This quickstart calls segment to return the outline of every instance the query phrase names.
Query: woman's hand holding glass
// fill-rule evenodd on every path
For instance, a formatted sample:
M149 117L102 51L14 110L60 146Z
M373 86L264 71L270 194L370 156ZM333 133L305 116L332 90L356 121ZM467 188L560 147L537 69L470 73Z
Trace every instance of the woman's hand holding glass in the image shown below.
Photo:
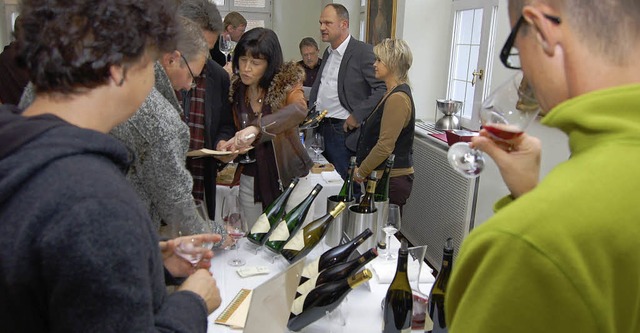
M246 153L248 151L252 148L252 144L255 140L260 132L260 129L256 126L249 126L242 129L237 132L234 137L225 142L221 142L218 147L218 150L229 151L236 151L240 154Z

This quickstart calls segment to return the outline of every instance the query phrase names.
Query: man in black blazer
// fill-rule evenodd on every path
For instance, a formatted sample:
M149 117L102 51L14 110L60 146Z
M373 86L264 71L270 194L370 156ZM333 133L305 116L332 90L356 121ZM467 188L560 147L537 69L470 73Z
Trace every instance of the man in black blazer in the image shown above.
M188 91L182 93L181 103L184 111L184 119L190 128L191 139L189 149L194 150L204 148L215 149L220 141L224 141L234 136L235 132L229 99L230 79L224 68L211 59L207 59L201 75L195 78L196 87ZM188 157L187 166L194 179L193 196L197 199L205 199L210 219L215 219L216 195L216 181L218 168L223 166L235 157L234 155L216 158L208 157L193 159ZM222 20L219 12L215 4L207 0L183 0L179 8L179 14L188 18L195 22L200 26L211 49L218 39L218 35L222 30Z
M327 42L331 44L325 51L320 69L311 91L309 101L310 105L317 102L317 110L327 110L328 114L318 128L325 138L325 149L323 154L334 166L343 179L347 178L347 172L350 156L354 155L359 134L358 128L360 124L371 112L386 92L385 82L375 79L373 64L375 60L372 46L364 43L349 35L349 14L346 8L341 4L331 3L324 7L320 19L320 30L323 42Z

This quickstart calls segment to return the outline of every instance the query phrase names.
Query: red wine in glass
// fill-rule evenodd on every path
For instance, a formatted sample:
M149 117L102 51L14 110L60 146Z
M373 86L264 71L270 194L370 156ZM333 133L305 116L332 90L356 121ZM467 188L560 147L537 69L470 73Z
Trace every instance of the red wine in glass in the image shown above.
M522 73L518 72L507 81L501 85L483 102L480 114L483 127L495 141L507 142L515 139L522 135L525 129L538 113L539 109L531 88L523 78ZM481 173L484 167L484 160L483 153L470 147L467 142L458 142L450 147L448 153L448 160L453 169L466 178L475 178Z
M491 135L500 140L509 141L521 136L525 132L517 126L506 124L495 124L487 124L482 127L488 131Z

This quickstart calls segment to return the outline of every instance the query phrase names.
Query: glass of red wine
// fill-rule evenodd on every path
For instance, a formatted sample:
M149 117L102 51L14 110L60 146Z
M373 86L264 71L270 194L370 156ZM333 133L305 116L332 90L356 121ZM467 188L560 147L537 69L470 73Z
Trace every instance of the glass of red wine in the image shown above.
M235 257L229 260L228 265L237 267L245 265L245 260L241 259L239 253L239 245L238 241L246 235L248 228L246 221L242 214L238 195L229 195L224 198L222 208L224 224L229 235L235 242L236 251L235 252Z
M539 112L539 107L532 90L527 81L523 79L522 72L518 72L500 86L489 96L485 100L480 111L482 126L490 135L494 141L504 143L504 147L510 147L509 142L523 134L526 128ZM459 142L449 147L448 156L449 162L454 169L466 178L477 178L484 168L484 157L481 151L471 148L467 142Z

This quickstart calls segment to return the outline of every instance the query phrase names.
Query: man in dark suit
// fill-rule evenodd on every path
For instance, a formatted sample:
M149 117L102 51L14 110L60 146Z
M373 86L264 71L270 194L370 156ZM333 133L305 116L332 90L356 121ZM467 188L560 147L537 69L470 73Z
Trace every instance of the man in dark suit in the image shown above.
M181 101L184 113L184 120L189 125L191 138L189 150L195 150L203 148L216 149L218 143L234 136L235 132L230 105L228 98L230 85L230 79L228 73L214 61L208 58L201 75L195 78L196 87L177 96L182 96ZM212 157L187 159L187 166L194 179L193 194L194 198L206 200L208 215L213 219L215 215L216 181L218 167L221 167L236 156L226 156L216 159ZM221 16L215 4L207 0L183 0L179 8L179 14L190 19L200 26L211 49L215 44L222 29L222 21Z
M320 69L311 91L309 101L310 105L317 101L317 110L325 110L329 111L318 129L323 135L325 139L325 149L323 154L334 166L343 179L347 179L347 172L350 156L355 154L359 131L356 130L360 124L371 112L386 92L385 82L375 79L373 64L375 60L372 46L357 40L349 35L349 14L346 8L341 4L331 3L324 7L320 19L320 30L323 42L327 42L331 44L325 51Z

